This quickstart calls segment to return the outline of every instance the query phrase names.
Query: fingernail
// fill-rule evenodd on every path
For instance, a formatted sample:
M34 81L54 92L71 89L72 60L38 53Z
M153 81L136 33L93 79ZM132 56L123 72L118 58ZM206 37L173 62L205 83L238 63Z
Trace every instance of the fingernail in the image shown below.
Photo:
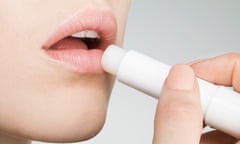
M167 88L175 90L192 90L193 88L194 83L195 79L195 76L193 71L192 68L186 65L175 65L170 71L168 76L166 80L166 84Z

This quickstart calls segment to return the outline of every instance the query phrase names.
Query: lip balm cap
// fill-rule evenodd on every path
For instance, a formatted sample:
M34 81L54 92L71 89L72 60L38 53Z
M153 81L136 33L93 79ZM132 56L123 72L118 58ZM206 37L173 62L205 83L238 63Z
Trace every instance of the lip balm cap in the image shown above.
M126 52L126 51L116 46L112 45L110 45L105 51L102 57L102 59L101 63L104 70L109 73L113 75L117 75L120 64Z
M216 94L212 100L210 105L208 107L205 117L205 122L211 126L215 128L233 136L237 138L240 138L240 107L239 109L240 104L240 100L239 93L235 92L234 92L232 88L223 87L219 87L219 89Z

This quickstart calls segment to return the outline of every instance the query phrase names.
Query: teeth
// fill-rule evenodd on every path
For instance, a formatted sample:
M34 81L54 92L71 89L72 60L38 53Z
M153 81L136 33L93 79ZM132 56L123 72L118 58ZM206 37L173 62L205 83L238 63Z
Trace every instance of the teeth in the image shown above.
M100 37L96 31L90 30L84 30L86 31L82 31L71 35L72 37L79 38L95 38L100 39Z

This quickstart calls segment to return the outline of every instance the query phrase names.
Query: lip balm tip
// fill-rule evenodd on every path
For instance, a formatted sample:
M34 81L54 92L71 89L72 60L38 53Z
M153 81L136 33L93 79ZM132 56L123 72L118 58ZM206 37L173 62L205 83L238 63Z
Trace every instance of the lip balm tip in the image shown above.
M125 50L115 45L110 45L105 51L102 57L101 65L102 65L103 70L113 75L117 75L119 67L124 56L126 52Z

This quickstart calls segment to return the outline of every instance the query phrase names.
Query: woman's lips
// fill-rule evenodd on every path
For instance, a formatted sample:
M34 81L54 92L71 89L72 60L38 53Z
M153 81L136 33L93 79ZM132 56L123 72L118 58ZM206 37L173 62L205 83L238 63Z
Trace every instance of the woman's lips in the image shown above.
M46 55L52 59L56 62L63 65L65 67L81 73L91 74L96 73L103 73L103 70L101 66L101 59L103 52L106 48L110 44L114 43L116 36L116 31L117 27L116 24L116 20L113 14L110 10L103 10L89 9L78 13L69 19L64 22L48 39L43 45L42 47ZM70 36L76 33L80 32L88 30L97 32L100 38L98 43L94 49L90 48L87 43L79 39L71 37Z

